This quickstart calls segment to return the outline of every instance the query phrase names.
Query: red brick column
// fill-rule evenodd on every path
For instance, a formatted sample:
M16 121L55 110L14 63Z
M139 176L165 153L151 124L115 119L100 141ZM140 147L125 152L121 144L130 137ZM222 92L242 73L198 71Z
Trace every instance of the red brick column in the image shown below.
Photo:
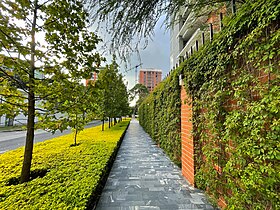
M184 88L184 86L181 86L181 129L182 151L182 158L181 156L182 164L182 172L183 176L187 179L192 186L194 186L194 177L195 173L194 160L194 145L192 133L192 121L191 123L192 115L192 105L188 104L190 103L190 99L188 97Z

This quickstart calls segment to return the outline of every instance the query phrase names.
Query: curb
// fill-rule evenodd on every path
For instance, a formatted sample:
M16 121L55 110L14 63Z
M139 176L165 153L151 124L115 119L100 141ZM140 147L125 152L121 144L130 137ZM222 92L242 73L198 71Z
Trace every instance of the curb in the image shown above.
M110 173L114 162L125 135L130 124L130 120L126 128L120 138L118 142L114 151L108 161L101 176L99 183L92 193L88 202L86 206L86 210L95 210L97 206L99 200L101 196L103 189L104 188Z
M14 130L3 130L1 131L0 129L0 133L3 132L11 132L22 131L26 131L22 129L16 129Z

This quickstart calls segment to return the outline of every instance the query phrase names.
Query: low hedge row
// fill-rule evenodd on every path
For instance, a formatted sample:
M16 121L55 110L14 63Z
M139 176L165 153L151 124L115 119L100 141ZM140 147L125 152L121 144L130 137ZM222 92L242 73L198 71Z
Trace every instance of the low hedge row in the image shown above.
M173 71L172 76L168 77L158 85L155 89L145 100L139 107L139 121L141 125L145 130L153 139L166 153L171 159L174 162L179 166L181 165L181 134L180 136L181 128L181 121L180 117L181 105L180 95L179 76L179 71Z
M116 151L118 144L126 129L129 123L128 119L119 123L115 126L102 132L100 126L86 129L77 136L78 146L70 146L73 140L73 134L67 135L42 142L35 145L33 154L32 171L43 171L47 172L45 176L41 178L36 178L27 183L14 185L9 185L20 176L20 172L23 158L23 147L0 155L0 209L86 209L90 204L92 197L96 192L101 180L108 169L107 165Z

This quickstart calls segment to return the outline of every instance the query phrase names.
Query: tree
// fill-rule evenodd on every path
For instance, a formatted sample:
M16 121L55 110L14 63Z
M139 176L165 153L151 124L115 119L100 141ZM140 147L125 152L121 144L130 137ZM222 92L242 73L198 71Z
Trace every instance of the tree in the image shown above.
M91 121L97 116L99 108L98 106L99 96L98 90L92 85L85 86L78 81L66 81L69 84L64 84L63 93L60 97L59 102L54 103L52 102L48 105L50 109L56 111L46 113L40 116L40 123L39 127L44 128L50 129L54 132L58 129L62 131L68 127L71 127L74 133L74 146L78 145L77 144L77 134L84 129L84 127L87 123ZM45 101L44 103L49 103Z
M99 96L98 91L95 87L91 85L85 86L81 84L78 84L73 87L71 96L73 100L67 100L70 104L66 105L66 109L70 108L71 107L68 112L67 110L67 116L66 117L69 121L68 125L74 130L74 146L78 145L76 140L78 132L82 131L87 123L93 120L98 113L99 108L98 105Z
M100 100L100 105L102 108L102 118L108 117L109 119L109 128L111 125L111 119L114 119L116 122L116 117L120 117L127 114L129 110L128 95L126 87L123 82L123 78L121 74L118 73L118 66L115 60L114 58L112 64L105 66L107 67L99 72L97 83L96 81L96 86L102 93L102 100Z
M173 18L179 11L181 6L189 7L199 16L207 11L209 14L209 9L231 2L233 0L173 0L169 1L157 0L153 1L147 0L137 0L133 1L127 0L120 1L116 0L101 0L97 2L93 0L86 0L90 9L92 21L97 21L100 23L106 22L107 32L111 34L112 40L111 48L114 50L118 49L123 57L132 50L137 48L138 45L143 38L147 40L152 36L156 24L162 16L166 16L165 23L167 27L171 26L175 22ZM248 0L236 0L237 3L243 3ZM131 46L136 46L135 48Z
M116 116L120 118L121 120L122 116L124 116L128 115L130 111L129 104L129 93L127 92L127 88L124 83L123 80L123 76L120 74L119 73L117 79L116 88L117 88L115 92L116 102L117 100L116 109Z
M130 95L130 99L131 101L137 98L136 104L134 108L134 114L136 114L136 112L141 104L144 100L149 94L149 91L145 85L141 84L137 84L129 91Z
M78 0L47 0L43 1L35 0L31 1L23 0L18 1L6 0L1 0L0 5L1 18L0 25L0 51L11 59L5 59L0 62L0 70L2 74L1 87L2 104L8 104L12 105L15 109L19 109L27 115L27 130L23 164L20 181L22 183L28 181L30 172L32 157L34 139L35 121L35 116L39 116L47 122L51 123L45 126L54 130L58 129L62 130L66 128L69 121L65 118L57 119L57 113L62 110L66 112L70 110L65 108L68 104L65 95L71 93L70 89L81 79L89 76L94 67L98 67L102 59L99 54L95 52L96 44L99 40L96 35L88 31L87 27L88 23L88 14L83 7L82 1ZM21 89L20 93L16 87L15 88L10 85L15 82ZM41 41L37 40L38 36L46 38ZM5 105L0 108L5 108L4 112L9 112ZM25 82L26 86L22 86L21 81ZM12 70L9 74L7 69ZM13 57L16 53L17 58ZM45 75L42 77L37 75ZM21 80L18 80L15 75Z

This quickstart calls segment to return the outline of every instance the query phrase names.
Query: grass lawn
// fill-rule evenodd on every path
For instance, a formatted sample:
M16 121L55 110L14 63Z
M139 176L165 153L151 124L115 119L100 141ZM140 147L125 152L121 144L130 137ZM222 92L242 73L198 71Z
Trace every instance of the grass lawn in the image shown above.
M70 146L73 142L73 134L70 134L52 139L41 143L35 144L34 149L32 165L32 171L41 170L47 170L46 176L40 178L36 178L27 183L14 185L7 184L12 180L16 180L20 175L23 158L24 147L0 155L0 209L84 209L86 208L100 181L107 169L107 165L112 155L116 150L119 141L129 122L128 120L120 123L113 127L102 132L100 126L86 129L79 134L77 138L78 146Z
M26 130L23 126L17 125L15 126L2 126L4 127L0 126L0 132L11 131L17 131Z

